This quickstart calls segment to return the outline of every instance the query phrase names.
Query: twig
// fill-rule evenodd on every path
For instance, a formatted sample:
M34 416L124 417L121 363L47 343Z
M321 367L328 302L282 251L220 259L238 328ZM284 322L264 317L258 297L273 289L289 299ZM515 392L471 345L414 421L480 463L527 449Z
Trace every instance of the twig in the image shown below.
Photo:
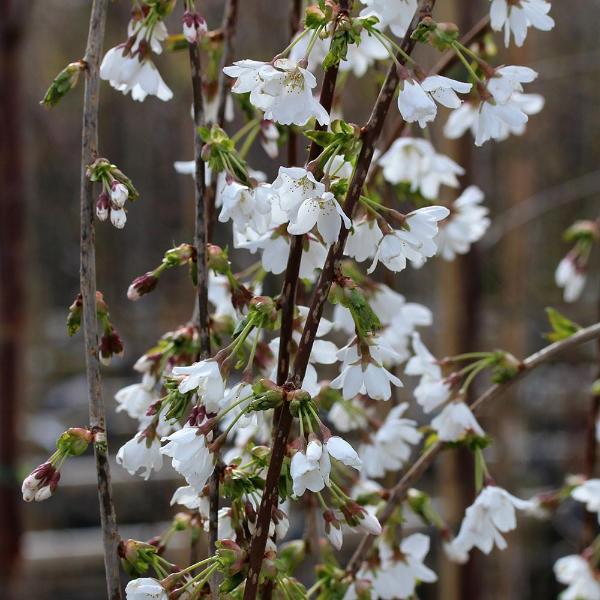
M218 76L218 94L217 123L220 127L224 127L225 116L228 94L228 79L223 72L223 68L230 64L233 60L234 50L233 42L235 37L238 7L238 0L227 0L224 11L222 23L220 28L222 35L222 52ZM215 205L218 181L218 173L213 173L211 184L206 190L207 220L207 227L208 241L211 241L216 217L215 212Z
M80 202L81 211L80 236L80 282L83 305L82 319L85 348L90 424L96 435L94 450L98 483L98 490L103 541L105 570L108 596L109 600L121 600L122 596L120 583L118 550L119 538L113 501L106 435L104 402L102 397L97 329L94 214L95 202L93 184L86 175L86 168L97 157L98 135L99 80L99 66L108 4L108 0L93 0L85 55L86 71L83 111Z
M584 454L584 474L586 478L593 478L596 467L598 452L597 429L598 418L600 415L600 395L594 390L591 395L586 426ZM581 542L580 547L583 549L591 544L595 535L597 528L597 520L595 515L589 511L584 512L584 520L581 535ZM600 379L600 340L598 340L597 347L597 366L596 377ZM597 315L600 320L600 290L599 288L597 302Z
M249 569L244 594L244 600L254 600L258 587L258 581L266 543L274 498L277 493L277 485L287 447L287 441L293 418L286 403L280 412L275 436L261 504L258 515L257 528L251 544ZM334 278L334 266L341 258L348 231L343 227L338 240L331 248L315 291L294 364L292 375L285 384L289 390L300 388L306 369L325 301ZM375 144L383 126L383 122L387 113L399 81L396 65L392 64L375 104L371 117L362 131L362 147L344 206L346 213L351 215L360 195L373 154ZM285 346L283 337L284 331L283 323L286 313L290 315L290 303L292 315L296 276L293 282L289 270L300 263L302 246L298 242L294 243L297 238L292 238L292 242L286 275L287 289L284 283L284 294L288 291L290 300L282 299L289 304L282 304L282 334L280 340L280 358L278 362L278 373L281 366L281 349ZM424 0L418 15L413 21L402 43L402 49L408 53L412 52L416 42L410 36L424 14L430 14L436 0ZM398 59L403 65L404 57L398 53Z
M531 355L522 362L520 371L516 376L507 382L491 386L470 405L471 410L477 412L483 404L490 402L503 394L508 388L531 372L540 365L577 346L600 337L600 322L579 331L569 338L552 344ZM445 443L437 442L418 458L391 491L390 497L382 511L378 516L380 523L384 526L399 504L405 500L408 491L421 477L433 462L437 455L445 448ZM365 535L347 566L347 573L354 575L366 557L375 540L375 536Z
M195 230L194 241L197 253L197 309L195 313L199 339L199 357L204 360L210 356L210 339L208 293L207 234L208 216L209 212L206 200L205 169L205 164L201 157L202 143L199 133L199 129L204 123L204 113L202 83L202 68L200 51L197 43L189 43L189 52L193 99L194 131L195 191ZM209 556L215 555L218 538L219 484L220 473L219 458L217 455L215 467L209 481ZM211 576L211 593L216 599L217 574ZM196 545L193 541L192 552Z

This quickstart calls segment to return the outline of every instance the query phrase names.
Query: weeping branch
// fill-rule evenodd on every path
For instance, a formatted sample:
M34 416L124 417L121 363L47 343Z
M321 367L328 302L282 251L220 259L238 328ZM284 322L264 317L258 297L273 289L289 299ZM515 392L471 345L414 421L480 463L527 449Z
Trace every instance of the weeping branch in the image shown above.
M96 466L108 599L121 600L122 596L120 583L118 550L119 538L113 501L106 435L104 402L102 396L97 328L96 299L96 277L94 215L95 202L93 184L86 175L86 168L97 156L98 136L99 82L99 66L108 4L108 0L93 0L85 58L86 72L83 112L80 201L81 212L80 233L80 284L83 304L82 323L84 336L90 424L91 429L96 434L94 448Z
M293 418L285 402L277 417L270 462L257 522L257 529L251 544L249 569L244 592L244 600L254 600L257 593L259 578L271 517L271 512L277 493L277 485L287 448L287 441ZM291 373L284 387L289 390L299 389L302 383L326 299L335 277L336 266L341 259L348 233L348 229L342 228L338 240L331 248L314 293L313 299ZM392 64L374 106L370 119L362 130L362 146L344 205L345 212L351 216L357 203L369 169L375 146L380 134L399 81L396 65ZM296 285L302 250L302 236L294 236L292 240L282 295L280 301L282 309L282 326L280 342L280 355L278 361L278 378L284 367L281 351L286 352L288 330L291 339L291 325L288 317L293 314ZM436 0L424 0L421 4L421 9L413 21L402 43L402 50L410 55L416 43L410 36L423 17L431 13ZM404 57L400 52L397 56L398 63L404 64ZM333 79L331 97L336 84ZM347 2L341 6L348 8ZM323 94L326 87L324 81Z

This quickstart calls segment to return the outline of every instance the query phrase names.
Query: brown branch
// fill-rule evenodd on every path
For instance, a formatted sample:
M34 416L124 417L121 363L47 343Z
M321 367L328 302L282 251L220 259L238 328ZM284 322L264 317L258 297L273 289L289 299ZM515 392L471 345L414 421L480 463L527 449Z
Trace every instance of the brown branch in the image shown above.
M83 305L82 325L84 335L90 423L90 427L97 433L94 449L98 483L98 490L103 541L105 570L108 596L109 600L121 600L122 596L120 583L118 550L119 538L113 501L106 435L104 402L102 397L97 329L94 214L95 202L93 184L86 175L86 168L97 156L98 134L99 80L99 66L108 4L108 0L93 0L85 58L86 72L83 111L80 204L81 209L80 238L80 282Z
M202 145L199 129L204 123L204 114L202 80L202 66L199 45L191 42L189 48L193 101L194 131L195 191L195 230L194 241L197 253L197 309L194 314L199 338L199 359L209 358L211 350L209 321L207 248L209 213L209 205L207 201L205 178L206 173L205 164L201 157ZM219 489L220 470L219 458L217 454L214 469L209 481L209 556L215 555L218 536ZM218 581L216 572L211 578L211 596L216 599ZM192 555L196 550L196 543L192 541Z
M525 359L521 364L521 368L518 374L512 379L504 383L494 385L489 388L469 406L475 413L485 404L499 397L512 385L523 378L540 365L577 346L595 339L600 338L600 323L596 323L578 332L569 338L549 345ZM437 442L417 459L391 491L391 494L383 510L378 516L380 523L384 525L397 508L406 498L408 490L417 482L433 462L437 455L445 448L445 443ZM347 573L353 575L357 572L372 546L375 540L375 536L365 535L347 566Z
M270 523L272 506L276 497L281 468L287 449L287 441L293 418L285 402L279 416L264 490L258 515L257 528L251 544L248 575L245 586L244 600L255 600L260 572ZM315 291L294 364L292 375L285 384L288 390L299 389L303 380L325 301L334 278L334 268L340 259L348 233L348 229L342 228L339 239L331 248ZM375 144L380 134L387 113L399 82L396 66L392 64L375 104L370 118L362 132L362 146L344 206L346 213L351 215L360 195L372 158ZM292 272L300 264L302 248L297 236L292 239L282 298L282 330L280 340L280 356L278 362L278 371L283 370L281 352L286 346L284 337L287 333L284 324L292 313L298 271ZM423 16L430 14L436 0L424 0L402 43L403 52L411 53L416 43L410 36ZM396 58L403 64L405 58L399 53ZM331 89L331 102L335 85L334 80ZM324 81L322 93L326 93L327 86ZM342 6L347 9L348 3L343 1Z

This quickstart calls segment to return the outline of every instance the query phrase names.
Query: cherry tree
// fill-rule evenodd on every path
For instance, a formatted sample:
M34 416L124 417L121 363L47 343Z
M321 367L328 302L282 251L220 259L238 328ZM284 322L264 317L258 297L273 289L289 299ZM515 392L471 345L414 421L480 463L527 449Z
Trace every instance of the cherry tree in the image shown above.
M548 31L555 26L546 0L491 0L488 13L467 32L435 19L436 0L320 0L310 5L294 0L289 46L261 60L233 57L238 2L226 0L220 27L206 21L196 0L134 0L130 22L123 24L123 43L101 52L109 0L93 0L86 54L57 75L42 102L54 107L81 77L85 79L81 176L81 291L69 310L68 333L84 332L90 424L69 429L57 441L57 451L23 481L23 499L42 502L57 492L64 462L93 446L96 457L108 596L121 599L120 563L130 577L125 589L127 598L256 598L385 599L414 597L416 587L437 581L426 555L439 540L449 560L464 564L472 552L507 548L506 535L523 519L542 515L570 497L600 514L600 480L569 477L561 489L523 500L502 487L486 465L485 450L492 442L477 419L477 412L547 360L600 336L600 324L581 327L553 310L551 344L524 360L500 349L436 358L420 337L436 319L428 307L412 302L382 282L387 270L398 280L407 268L418 269L430 260L452 261L485 236L491 222L483 189L459 184L464 168L433 145L427 130L435 122L449 139L471 136L476 147L526 134L527 122L542 110L545 99L528 89L538 74L526 65L506 65L481 41L492 32L503 32L502 43L522 46L533 30ZM138 102L172 99L168 72L159 72L153 58L166 50L174 55L188 53L193 101L190 134L195 139L193 160L174 160L174 175L193 176L196 214L189 241L165 250L162 262L133 280L126 294L133 302L150 293L170 294L159 282L164 271L185 266L195 307L189 321L164 334L134 365L140 379L116 393L114 408L137 421L137 434L115 453L118 465L146 481L169 460L183 484L173 491L172 505L179 507L169 532L151 541L120 539L113 505L100 368L124 350L104 297L96 288L94 227L110 224L127 234L127 219L135 220L138 192L125 171L103 156L98 144L100 82ZM457 531L452 531L418 483L440 452L461 447L474 453L476 494ZM597 220L573 224L565 236L573 246L555 273L567 301L576 301L584 285L587 260L600 238ZM582 554L563 557L553 567L558 581L566 586L563 598L600 599L597 541ZM348 78L364 78L377 67L388 69L365 124L356 125L338 102ZM208 532L208 555L181 566L164 558L174 531ZM307 497L318 509L317 540L291 540L289 515L302 511ZM273 180L248 165L249 151L259 145L274 163ZM295 576L311 549L320 563L311 582ZM363 535L347 564L338 559L351 531ZM485 371L494 384L476 399L468 395L476 378ZM233 241L230 250L213 244L215 227L226 229ZM232 254L252 255L252 266L236 273ZM434 67L419 61L426 46L441 55ZM403 526L409 511L423 527L405 532ZM262 292L282 280L280 293L270 296ZM297 152L300 138L307 146L306 157ZM407 381L416 386L410 395L402 389ZM234 115L243 125L232 131Z

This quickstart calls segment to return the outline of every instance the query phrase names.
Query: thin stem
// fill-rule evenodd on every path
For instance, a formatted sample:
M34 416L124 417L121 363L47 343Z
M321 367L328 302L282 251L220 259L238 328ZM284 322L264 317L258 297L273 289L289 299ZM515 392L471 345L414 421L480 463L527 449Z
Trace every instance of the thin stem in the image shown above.
M471 65L466 59L462 53L460 48L460 44L456 43L452 46L457 56L473 79L476 83L482 83L481 79L474 70Z
M211 350L210 343L208 292L208 271L207 256L208 224L210 216L209 206L206 201L205 166L202 156L202 149L203 143L199 134L199 129L204 123L204 113L202 83L202 67L200 51L197 43L190 43L189 50L193 103L194 131L195 191L195 228L194 241L197 253L197 298L195 315L199 338L199 359L209 358ZM209 555L215 555L218 536L219 478L219 460L217 455L215 468L209 482ZM195 554L195 545L193 541L192 554ZM216 588L216 581L212 582Z
M94 214L94 184L86 177L86 167L97 157L99 97L99 68L108 4L108 0L94 0L92 5L85 58L86 71L83 111L80 200L81 212L80 235L80 282L83 305L82 320L85 348L90 426L96 434L94 450L98 484L98 492L102 532L107 593L110 600L122 600L120 583L118 549L119 537L113 500L106 434L104 402L102 396L97 328Z

